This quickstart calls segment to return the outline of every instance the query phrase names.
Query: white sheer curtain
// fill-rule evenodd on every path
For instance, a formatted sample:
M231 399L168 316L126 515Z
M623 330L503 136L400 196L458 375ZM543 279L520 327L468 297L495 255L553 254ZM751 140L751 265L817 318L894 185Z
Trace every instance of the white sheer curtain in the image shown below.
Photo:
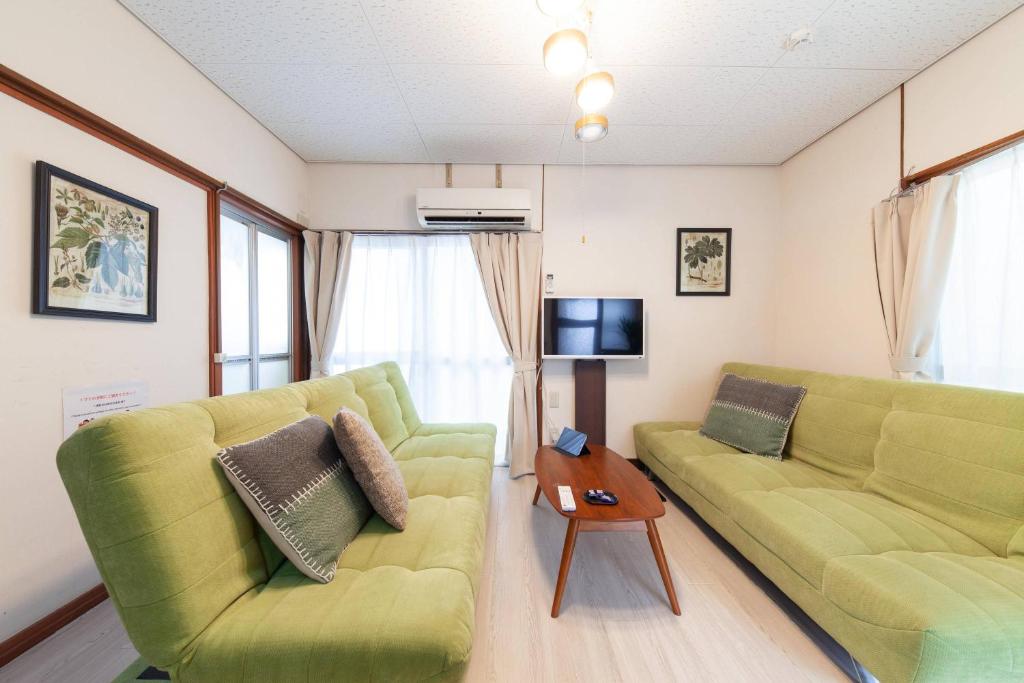
M958 198L957 231L948 280L940 316L938 343L932 358L943 382L1017 391L1024 391L1024 145L1019 145L966 168L962 171Z
M504 465L510 387L513 369L490 312L467 235L356 235L353 241L347 289L332 362L335 373L388 360L398 362L408 382L422 420L432 422L488 422L498 426L496 461Z

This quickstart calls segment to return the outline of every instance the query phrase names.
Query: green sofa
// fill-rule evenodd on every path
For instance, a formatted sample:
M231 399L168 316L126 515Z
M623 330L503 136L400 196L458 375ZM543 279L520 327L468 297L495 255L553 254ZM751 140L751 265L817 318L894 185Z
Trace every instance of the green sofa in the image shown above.
M397 365L386 363L335 376L263 391L197 401L107 417L79 430L59 448L57 464L91 551L132 642L144 658L180 681L444 681L459 679L467 663L473 638L475 601L483 555L496 429L490 425L421 423ZM253 439L312 414L328 420L344 405L368 418L398 462L410 496L407 528L399 533L374 515L340 558L336 578L326 586L306 578L269 542L220 470L214 457L221 448Z
M959 387L833 375L775 367L729 363L724 372L808 387L781 462L743 453L699 435L697 422L654 422L635 425L636 452L641 461L801 607L881 681L1024 681L1024 395Z

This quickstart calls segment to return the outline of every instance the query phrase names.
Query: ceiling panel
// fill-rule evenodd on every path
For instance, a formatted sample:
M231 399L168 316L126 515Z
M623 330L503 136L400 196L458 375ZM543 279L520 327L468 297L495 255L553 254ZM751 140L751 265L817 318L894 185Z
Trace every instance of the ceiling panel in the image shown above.
M392 67L403 96L414 118L418 123L525 124L562 124L571 103L574 79L555 78L540 65L447 65L399 64Z
M418 128L427 148L430 160L436 162L481 163L557 163L563 125L447 125L422 125Z
M727 115L735 104L765 73L768 69L747 67L677 67L655 66L622 66L612 69L616 90L615 97L605 113L615 124L674 125L706 125L718 123ZM573 120L582 114L578 107L573 107ZM569 90L574 92L574 83Z
M764 133L777 127L797 125L824 128L831 128L890 91L912 75L911 71L883 70L785 69L775 68L768 71L735 105L721 123L746 125Z
M292 64L201 64L199 68L242 106L263 122L318 123L349 122L355 124L364 124L375 121L390 122L412 122L388 65Z
M837 0L814 26L814 42L784 56L779 65L878 69L891 68L920 70L1020 5L1019 0L901 0Z
M275 124L269 127L281 140L307 161L336 161L340 159L353 162L393 162L396 158L408 163L420 163L430 161L416 127L412 123L402 124L383 124L371 122L320 124Z
M541 46L554 27L554 21L539 12L534 0L364 0L366 13L390 63L453 64L542 64Z
M771 135L765 135L759 129L748 126L722 125L710 129L707 135L690 150L690 163L723 165L740 164L777 164L782 162L829 130L819 126L780 125L773 127Z
M698 144L709 134L711 126L650 126L616 125L603 140L593 143L583 144L575 141L573 125L565 127L563 144L558 159L559 163L633 164L681 164L691 163Z
M279 0L275 2L242 0L118 0L193 63L335 63L354 64L383 63L383 56L358 0Z
M833 0L644 0L594 0L593 45L594 58L602 65L626 65L771 66L783 53L782 42L789 33L816 20Z
M556 78L542 67L542 43L561 24L541 14L532 0L118 0L305 159L319 161L526 163L691 164L766 164L784 160L1023 3L1016 0L586 0L594 18L590 38L594 67L608 69L616 79L616 95L609 107L610 133L606 139L583 147L572 137L572 124L580 114L572 101L576 77ZM802 27L812 29L813 41L786 52L784 38Z

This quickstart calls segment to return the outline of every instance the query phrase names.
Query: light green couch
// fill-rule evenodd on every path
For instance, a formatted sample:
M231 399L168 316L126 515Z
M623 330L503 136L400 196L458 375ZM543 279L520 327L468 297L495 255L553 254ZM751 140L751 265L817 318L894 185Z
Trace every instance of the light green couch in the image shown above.
M495 436L493 425L422 424L396 364L385 364L275 389L111 416L84 427L63 444L57 456L58 467L99 570L134 645L145 659L182 681L446 681L459 679L469 658L474 624L475 598L483 555ZM335 580L325 586L303 576L270 544L213 459L221 448L253 439L311 414L330 419L344 405L368 417L398 462L410 496L406 530L398 533L375 515L341 556Z
M730 363L723 371L808 387L793 425L783 462L742 453L699 435L697 422L658 422L635 425L637 457L882 681L1024 681L1024 395L930 384L877 380L763 366Z

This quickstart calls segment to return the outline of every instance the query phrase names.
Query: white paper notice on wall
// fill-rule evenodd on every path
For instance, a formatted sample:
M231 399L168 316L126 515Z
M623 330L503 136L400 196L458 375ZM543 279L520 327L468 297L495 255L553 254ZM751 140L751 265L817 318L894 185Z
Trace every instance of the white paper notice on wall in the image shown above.
M114 413L126 412L148 407L148 384L143 381L129 381L115 384L76 388L67 388L63 390L63 410L64 438L66 439L80 427L97 418Z

